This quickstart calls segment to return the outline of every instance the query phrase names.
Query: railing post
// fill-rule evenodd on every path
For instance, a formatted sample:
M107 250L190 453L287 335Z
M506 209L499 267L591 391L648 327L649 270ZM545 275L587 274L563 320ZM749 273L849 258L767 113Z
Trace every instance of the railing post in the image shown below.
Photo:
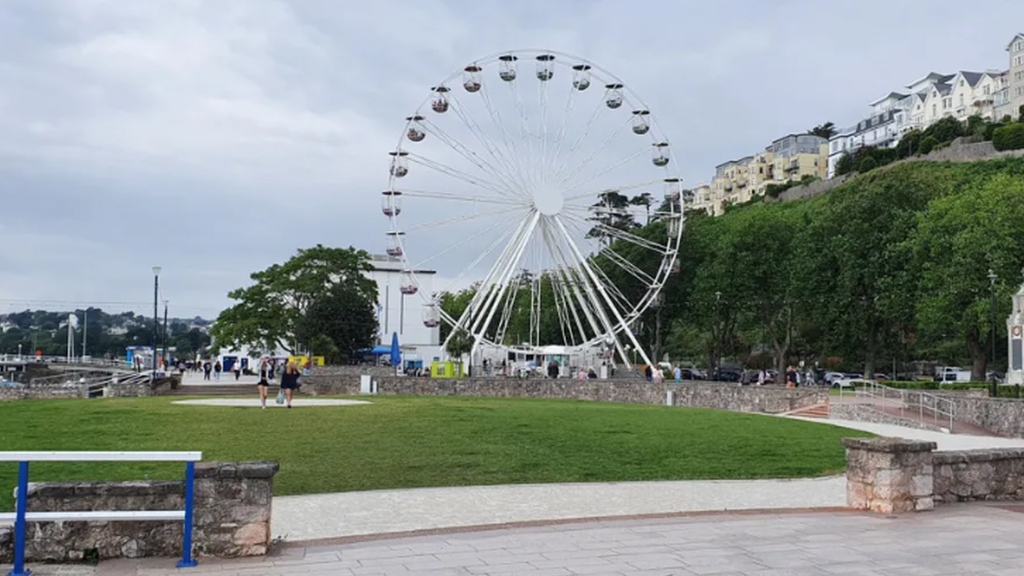
M175 565L179 568L197 567L197 562L192 556L193 509L195 462L189 461L186 466L185 505L185 516L183 530L183 551L182 560Z
M28 576L32 571L25 569L26 526L27 496L29 461L21 461L19 467L18 490L16 508L14 563L13 570L6 576Z

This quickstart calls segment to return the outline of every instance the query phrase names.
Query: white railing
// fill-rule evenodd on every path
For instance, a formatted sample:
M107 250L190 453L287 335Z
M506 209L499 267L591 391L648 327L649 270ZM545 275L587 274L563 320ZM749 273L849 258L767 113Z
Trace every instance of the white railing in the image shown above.
M856 389L856 397L861 398L869 398L880 403L882 407L898 408L901 417L916 413L920 422L925 422L926 415L935 425L947 423L949 432L953 433L955 417L955 401L925 391L908 389L897 389L869 380ZM839 393L842 394L842 386Z
M184 521L182 560L177 563L178 568L193 567L198 564L192 556L193 502L195 462L202 460L202 452L31 452L0 452L0 462L19 462L19 471L15 513L0 513L0 521L14 521L15 527L14 568L7 576L29 576L32 572L25 569L26 522L53 522L74 521L99 522L122 521ZM113 461L160 462L186 462L186 474L184 510L133 511L27 512L29 462L109 462Z

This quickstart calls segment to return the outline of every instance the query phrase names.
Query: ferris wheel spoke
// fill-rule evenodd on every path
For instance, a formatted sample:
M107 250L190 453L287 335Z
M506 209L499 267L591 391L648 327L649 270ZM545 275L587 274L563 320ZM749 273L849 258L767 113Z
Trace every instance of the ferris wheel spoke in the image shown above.
M609 146L613 142L619 137L626 127L631 125L631 119L627 118L627 120L619 125L598 147L577 166L567 171L569 164L563 164L562 168L559 172L559 186L563 185L571 181L577 175L581 172Z
M523 173L530 188L535 187L538 183L533 173L533 169L535 164L532 137L529 124L529 115L522 101L517 86L519 81L514 81L509 83L513 101L520 121L520 138L525 144L526 152L524 160L525 164Z
M469 273L476 269L476 267L492 253L499 245L508 240L516 228L508 225L506 231L495 240L484 250L447 285L441 292L448 292L460 282L464 280ZM472 237L459 243L459 246L473 239ZM494 229L488 229L483 232L491 231ZM515 221L509 220L510 224ZM427 259L430 260L437 256Z
M491 196L486 196L466 195L447 192L413 189L401 189L402 196L410 197L441 200L459 202L467 202L500 205L518 207L527 207L531 205L527 200L519 199L496 198Z
M590 199L599 198L601 193L608 192L621 192L638 189L647 188L660 184L664 181L663 177L658 179L643 182L605 188L598 192L591 190L566 197L564 201L567 205L572 202L583 199L590 198ZM587 204L583 207L589 207Z
M567 336L572 333L567 309L565 309L561 296L562 296L557 274L552 271L558 267L554 267L547 275L548 281L551 285L552 289L552 298L559 321L559 326L564 344L570 344L570 338ZM545 220L542 230L544 246L554 262L554 240L550 228ZM566 329L567 325L569 329L568 335Z
M589 220L590 224L596 229L616 239L619 239L653 251L660 254L666 254L667 247L631 233L598 221ZM577 215L569 213L564 213L570 218L585 223L589 221L582 218Z
M422 269L430 262L463 246L470 244L479 238L495 231L495 227L488 227L466 238L454 243L443 249L439 252L416 263L411 269ZM490 253L493 249L493 247L484 252L483 257ZM506 227L511 228L509 225L512 221L506 221ZM500 242L507 233L500 238L495 242ZM475 266L475 262L474 264L470 266Z
M575 299L575 305L571 308L582 340L586 341L586 332L581 322L577 308L582 311L592 331L595 336L601 333L598 323L595 319L584 295L580 288L581 280L577 274L578 270L572 263L572 259L566 255L567 249L557 239L561 236L552 232L552 241L549 246L552 252L552 258L557 264L556 268L563 277L566 285L569 289L569 301L571 305Z
M587 122L567 151L568 156L565 161L559 163L559 168L556 170L555 179L559 180L565 166L572 165L576 155L583 142L592 129L605 105L605 103L599 100L592 112Z
M617 169L621 166L648 152L648 150L644 149L633 154L608 167L602 171L570 187L562 189L565 194L593 181Z
M512 165L497 145L488 138L477 121L471 116L469 107L463 107L457 96L452 96L456 104L454 110L456 115L460 118L476 139L486 150L496 164L502 166L501 170L489 164L494 172L499 172L506 178L517 183L520 189L525 188L525 182L521 181L518 168Z
M516 199L517 194L510 189L497 183L482 179L423 156L409 153L407 157L409 161L446 175L463 181L478 187L489 190L501 196L511 199Z
M559 129L556 133L552 152L548 156L545 170L545 174L551 174L557 165L566 131L574 108L575 96L579 90L575 89L569 89Z
M656 280L637 266L624 257L613 250L609 247L604 247L599 253L599 255L604 255L607 259L621 268L638 280L648 285L655 284Z
M496 167L492 164L478 155L452 135L445 131L435 123L425 120L422 125L439 140L464 159L475 166L483 173L492 178L498 183L502 183L513 178L504 169ZM502 187L507 188L509 192L514 192L513 188L503 185ZM483 143L484 148L488 146ZM456 105L455 110L459 109Z
M416 224L401 231L407 233L444 226L451 224L496 216L507 215L510 210L507 208L500 208L494 210L470 213L433 221Z
M610 279L605 271L596 264L592 266L597 274L602 280L609 292L623 308L623 310L630 310L634 308L630 301L622 292L616 284ZM569 226L573 228L578 234L582 234L582 229L569 219ZM602 248L602 252L605 250L611 250L608 248ZM645 282L642 278L640 282Z
M481 98L484 103L493 122L500 130L505 147L509 155L511 167L523 187L528 185L523 175L523 168L521 164L521 158L514 138L510 135L499 110L493 104L486 83L481 88Z

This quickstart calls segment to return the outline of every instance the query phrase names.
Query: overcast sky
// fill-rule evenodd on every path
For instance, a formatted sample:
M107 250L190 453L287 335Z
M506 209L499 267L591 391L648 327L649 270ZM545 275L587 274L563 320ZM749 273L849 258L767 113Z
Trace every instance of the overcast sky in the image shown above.
M0 0L0 312L88 304L145 311L152 298L152 265L162 265L163 296L171 301L172 315L213 317L229 302L225 293L248 282L248 275L315 243L381 251L387 222L380 212L380 190L387 186L387 154L430 86L479 57L509 49L535 47L573 53L611 70L645 100L671 142L682 175L690 185L709 180L715 164L757 151L775 138L827 121L848 126L867 113L867 103L930 72L1007 68L1006 42L1024 27L1024 1L990 0L979 11L950 0L827 2L808 0L690 2L481 1L195 0Z

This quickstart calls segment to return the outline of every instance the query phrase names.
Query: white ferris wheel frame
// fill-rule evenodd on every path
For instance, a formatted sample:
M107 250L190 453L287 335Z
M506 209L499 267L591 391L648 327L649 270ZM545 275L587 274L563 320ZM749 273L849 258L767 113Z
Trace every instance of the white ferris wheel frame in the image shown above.
M656 302L669 276L678 264L678 255L685 219L685 203L681 186L682 181L674 153L653 115L645 103L619 78L607 70L585 59L559 51L539 49L518 49L499 52L473 61L471 66L480 66L478 73L482 73L485 67L491 67L500 62L502 57L514 55L523 62L530 62L524 58L547 55L567 61L566 67L571 68L575 65L586 65L588 70L592 70L598 89L615 85L623 98L623 104L629 104L636 110L642 110L650 127L651 136L655 142L663 142L669 159L669 165L658 168L674 171L674 175L631 186L635 188L652 187L658 183L675 182L678 195L674 202L668 197L672 209L668 214L669 218L678 217L677 225L668 227L666 244L662 245L615 228L603 226L612 237L634 243L648 243L647 249L655 249L663 254L658 271L652 276L633 265L626 259L610 249L597 251L647 285L647 291L631 308L627 305L620 310L620 304L627 299L619 293L620 301L616 301L611 291L616 289L607 278L600 278L604 273L590 262L589 257L577 246L565 224L568 219L573 227L580 223L577 216L561 218L556 214L552 216L546 226L541 226L542 216L539 207L533 209L515 228L504 233L451 283L456 283L502 242L508 240L502 252L480 285L488 290L478 290L460 318L453 318L441 308L439 298L446 288L429 295L423 290L415 272L420 266L411 263L405 244L405 233L427 225L420 225L405 229L398 226L400 209L388 214L389 226L388 235L392 237L401 252L399 256L406 277L413 285L423 301L434 309L440 321L449 324L452 328L448 338L459 329L466 330L474 338L473 355L482 344L509 349L522 349L519 345L510 345L492 341L485 336L499 310L504 293L513 283L524 251L538 228L543 227L542 234L560 234L569 250L554 249L548 244L551 256L573 272L562 271L561 276L555 275L559 282L573 280L577 282L574 289L558 294L558 289L553 285L555 296L555 307L559 315L559 321L573 323L579 326L581 334L586 334L583 325L588 324L595 335L584 342L565 348L585 349L600 346L617 350L627 367L631 366L630 356L619 338L620 334L626 338L639 355L645 364L653 364L630 326ZM436 97L436 86L430 95L421 102L412 116L408 117L392 156L396 153L411 154L411 147L406 141L409 128L413 126L425 126L415 118L423 120L431 113L430 104ZM508 207L523 206L530 197L522 183L512 176L509 183L499 181L497 187L492 186L488 188L492 193L509 195ZM436 85L453 94L453 110L459 110L458 98L452 92L462 90L462 83L459 79L465 77L467 68L460 68ZM432 134L465 158L469 158L468 153L477 158L482 158L456 141L464 150L450 142L452 138L430 121L425 133ZM473 197L435 192L416 193L418 197L460 201L475 201ZM389 186L385 194L409 195L393 171L389 176ZM601 109L600 103L592 114L585 130L577 137L577 141L585 137ZM530 75L524 74L507 83L514 86L522 82L524 78L532 78L543 87L549 82L540 80ZM424 260L425 263L475 238L471 237ZM585 167L590 160L586 160L563 180L567 181ZM605 171L562 192L566 193L610 171ZM572 308L572 314L559 308L559 296L566 308L576 304L579 308ZM455 217L433 225L459 222L467 217ZM415 163L438 170L438 166L430 166L424 157ZM558 160L557 151L555 156L543 158L545 164ZM513 168L509 163L501 169L494 169L498 176L502 176L502 170ZM495 197L487 199L489 203L504 204L501 200ZM460 116L461 122L472 130L473 126L467 122L465 117ZM486 102L492 118L497 123L490 102ZM618 187L600 191L621 191L630 187ZM501 164L499 158L492 153L490 158ZM577 90L570 89L570 107L572 102L572 96ZM466 173L455 176L468 181ZM629 126L630 122L628 116L622 126ZM543 107L545 92L540 88ZM586 324L581 318L581 311L586 316ZM623 106L627 115L631 106ZM487 145L474 133L481 145ZM582 195L568 198L568 200L582 198ZM503 125L503 136L509 136ZM518 191L522 193L518 199L514 193ZM512 299L505 304L511 308ZM478 95L466 93L470 98ZM597 192L589 196L596 199ZM545 235L544 242L548 243L549 238ZM513 65L518 71L518 63ZM538 315L541 310L538 302ZM509 313L507 308L502 314ZM565 130L564 123L560 130ZM583 302L584 297L590 302ZM609 317L609 310L614 317ZM609 143L605 142L602 148ZM563 337L565 328L563 324ZM488 71L493 73L493 68ZM442 344L447 345L447 340Z

